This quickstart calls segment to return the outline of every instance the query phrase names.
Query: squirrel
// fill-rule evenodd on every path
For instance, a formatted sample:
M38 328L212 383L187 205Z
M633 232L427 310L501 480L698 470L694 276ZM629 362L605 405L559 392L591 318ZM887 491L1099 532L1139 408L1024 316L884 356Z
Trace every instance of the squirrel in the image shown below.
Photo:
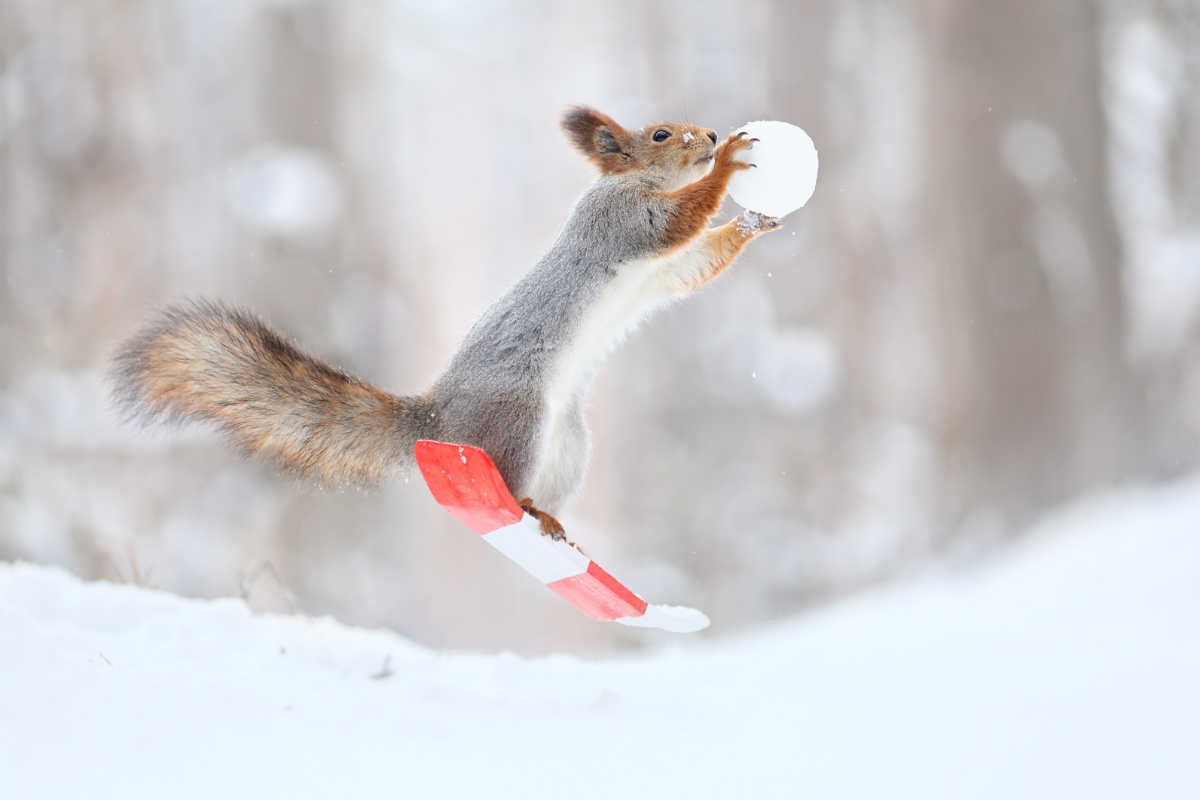
M710 228L734 172L755 166L734 157L757 140L735 133L718 145L716 131L688 124L664 122L629 131L598 110L578 105L565 110L559 124L569 140L600 172L579 198L556 240L526 274L478 318L445 368L425 394L397 397L312 357L249 311L210 301L193 301L169 307L117 349L112 372L114 398L127 418L142 421L203 421L216 427L244 454L264 457L286 473L327 486L369 486L415 466L414 443L430 438L475 446L488 453L521 506L540 522L542 533L562 539L564 529L555 517L581 485L591 449L582 406L600 360L645 314L708 283L731 265L751 238L780 227L780 220L746 211L726 224Z

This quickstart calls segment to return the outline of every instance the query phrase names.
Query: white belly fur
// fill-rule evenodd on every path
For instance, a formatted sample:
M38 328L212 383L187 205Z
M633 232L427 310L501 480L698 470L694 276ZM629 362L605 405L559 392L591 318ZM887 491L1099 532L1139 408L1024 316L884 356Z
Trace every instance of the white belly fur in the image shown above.
M586 436L577 418L582 397L599 362L652 310L671 300L673 296L664 286L661 273L669 259L648 259L622 265L620 274L607 288L603 298L586 311L569 344L559 357L546 396L547 406L546 425L542 432L538 474L532 483L531 490L535 502L545 502L547 507L552 508L566 502L582 480L588 449Z

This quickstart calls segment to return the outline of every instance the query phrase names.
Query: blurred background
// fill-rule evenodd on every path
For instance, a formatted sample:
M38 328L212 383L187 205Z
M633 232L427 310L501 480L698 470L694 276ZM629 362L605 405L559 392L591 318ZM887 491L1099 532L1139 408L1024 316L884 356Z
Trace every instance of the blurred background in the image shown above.
M1077 495L1130 481L1164 481L1200 465L1200 5L1192 0L837 0L714 2L443 2L0 0L0 558L60 564L85 577L134 582L202 598L244 593L255 608L332 615L440 647L601 652L658 641L654 634L589 623L441 512L418 479L360 495L302 487L232 455L208 430L137 431L117 422L103 377L113 347L161 304L206 295L250 306L323 357L396 393L423 390L481 309L515 280L549 243L591 175L555 128L568 103L591 103L630 126L680 118L725 132L753 118L785 119L807 129L823 165L814 198L779 232L754 243L727 277L649 322L602 370L589 408L594 448L590 479L565 521L593 557L649 599L706 609L718 635L788 614L930 563L970 564L1002 549L1038 514Z

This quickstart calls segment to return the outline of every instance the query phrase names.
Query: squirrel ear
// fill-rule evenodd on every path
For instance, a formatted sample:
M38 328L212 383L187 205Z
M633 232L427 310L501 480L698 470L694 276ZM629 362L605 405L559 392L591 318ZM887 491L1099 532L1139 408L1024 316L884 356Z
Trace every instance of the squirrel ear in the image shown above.
M608 116L588 107L574 105L563 114L560 123L568 138L577 149L605 173L619 173L629 169L633 161L631 134Z

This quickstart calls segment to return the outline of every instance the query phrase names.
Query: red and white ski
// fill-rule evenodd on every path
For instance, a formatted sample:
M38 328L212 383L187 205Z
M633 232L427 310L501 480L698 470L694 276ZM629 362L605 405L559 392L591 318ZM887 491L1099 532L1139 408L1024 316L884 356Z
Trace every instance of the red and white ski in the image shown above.
M422 475L438 503L479 534L482 538L592 619L683 633L701 630L709 625L708 616L693 608L648 604L571 544L543 535L537 520L524 512L513 497L491 459L483 450L470 446L422 440L416 444L416 459Z

